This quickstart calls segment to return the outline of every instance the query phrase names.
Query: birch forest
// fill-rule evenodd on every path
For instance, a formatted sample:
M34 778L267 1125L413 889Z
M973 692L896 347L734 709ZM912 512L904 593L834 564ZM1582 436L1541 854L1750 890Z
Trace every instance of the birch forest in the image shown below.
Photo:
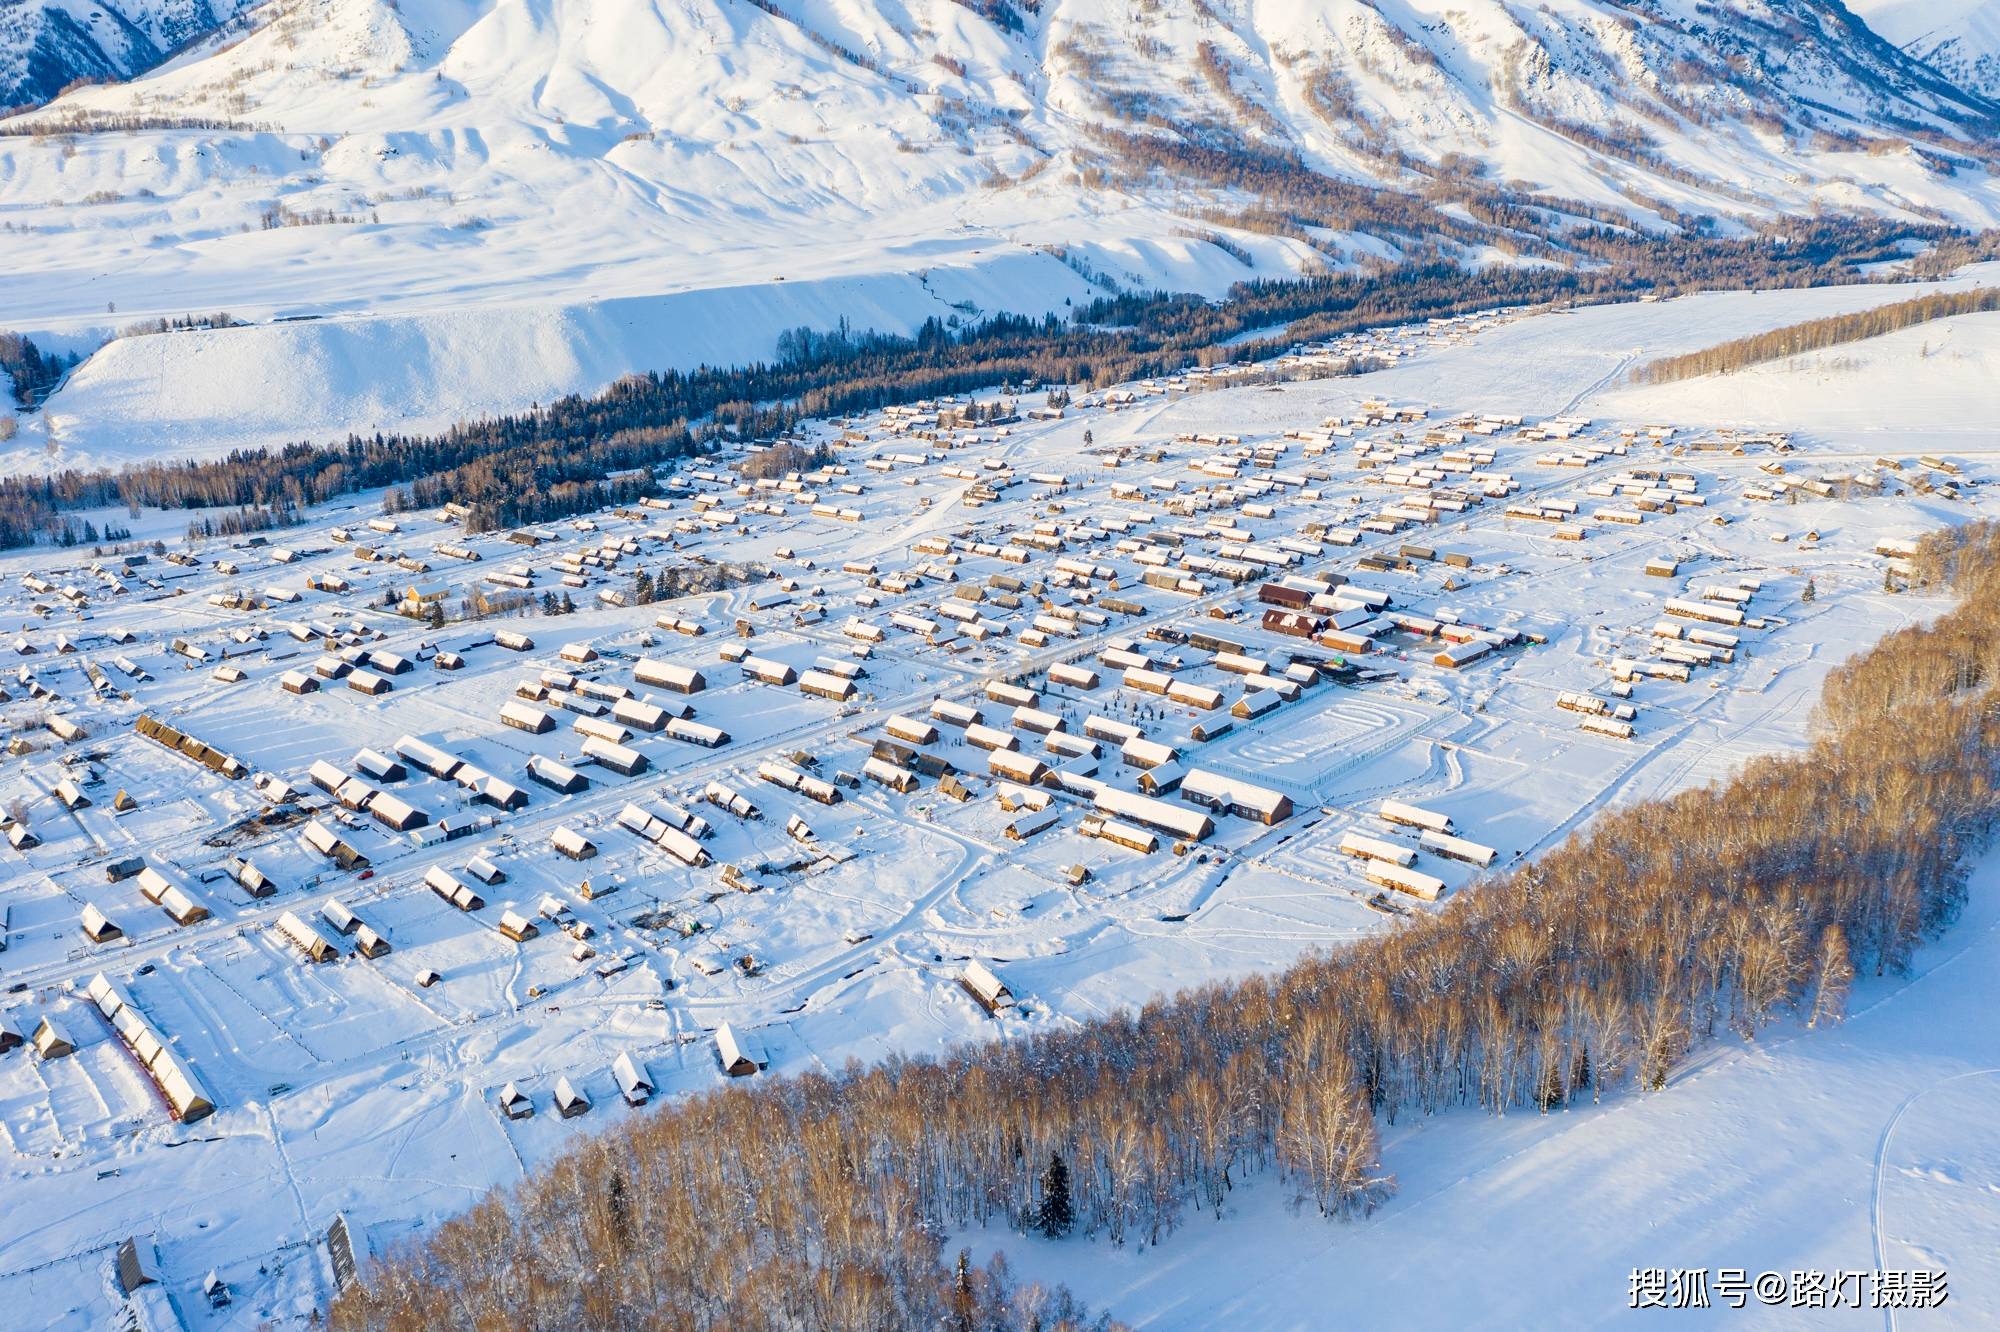
M1935 293L1855 312L1799 323L1728 341L1699 351L1655 360L1637 369L1634 378L1643 383L1668 383L1714 373L1726 373L1811 351L1872 338L1947 317L2000 310L2000 288L1988 287L1965 291Z

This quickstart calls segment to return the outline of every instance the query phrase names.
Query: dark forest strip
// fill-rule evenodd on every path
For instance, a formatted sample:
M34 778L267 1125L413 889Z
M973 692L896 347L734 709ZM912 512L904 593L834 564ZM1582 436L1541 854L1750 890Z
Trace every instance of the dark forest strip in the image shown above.
M401 501L427 507L452 501L469 507L471 531L551 520L630 500L650 490L648 479L617 476L699 452L717 438L769 438L806 419L1006 385L1099 385L1277 353L1296 341L1504 305L1601 302L1692 290L1794 287L1857 281L1856 266L1898 256L1901 241L1922 238L1963 259L1983 254L1995 237L1968 239L1948 229L1851 218L1796 220L1771 233L1723 240L1692 231L1669 237L1638 237L1608 227L1564 237L1589 265L1467 268L1440 258L1373 271L1241 283L1224 302L1160 292L1107 297L1064 318L1001 315L959 330L933 319L913 337L875 333L794 336L796 354L776 363L631 375L597 395L568 397L528 412L461 424L438 435L352 437L334 446L306 442L204 462L161 460L123 469L0 479L0 549L80 535L75 510L105 507L244 510L250 514L216 530L280 526L299 508L365 489L402 487ZM1239 333L1286 325L1284 337L1225 347ZM1303 200L1317 219L1339 201Z

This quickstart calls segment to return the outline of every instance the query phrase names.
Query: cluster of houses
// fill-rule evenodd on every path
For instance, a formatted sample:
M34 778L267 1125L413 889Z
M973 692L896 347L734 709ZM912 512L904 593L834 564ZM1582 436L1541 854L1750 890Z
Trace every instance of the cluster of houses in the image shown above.
M1547 558L1643 548L1653 624L1626 629L1601 659L1609 678L1556 692L1550 718L1606 740L1633 740L1641 697L1732 663L1768 622L1764 579L1651 538L1716 520L1689 454L1709 445L1665 425L1612 429L1573 414L1542 420L1367 399L1310 423L1098 443L1057 461L1017 437L1215 388L1401 359L1476 336L1513 316L1500 311L1330 339L1258 365L1217 365L1083 395L936 398L800 430L780 447L684 465L630 505L510 531L482 531L459 505L190 549L99 555L18 579L16 598L47 624L19 629L0 700L28 718L9 748L38 758L34 800L0 814L12 853L33 859L189 786L229 820L165 846L107 839L102 882L63 915L63 934L95 968L135 939L199 940L236 928L317 978L367 973L452 995L451 963L393 927L414 896L443 935L470 933L583 981L614 979L632 959L601 932L606 912L645 914L677 944L695 939L700 905L840 864L870 818L941 819L1077 886L1150 855L1227 858L1319 804L1311 786L1245 758L1252 738L1310 730L1333 692L1383 684L1470 697L1567 627L1495 593L1519 550ZM1377 900L1432 902L1499 855L1436 811L1388 799L1338 835L1333 863ZM116 984L98 975L88 997L182 1119L215 1109L201 1075ZM1972 482L1945 459L1833 472L1772 461L1743 494L1782 502L1880 493L1897 480L1949 496ZM548 1084L516 1078L492 1098L507 1119L589 1112L590 1081L574 1070ZM718 1071L744 1077L770 1062L749 1027L723 1023L711 1038ZM751 984L760 967L741 942L688 947L689 969ZM968 959L955 982L989 1014L1019 1006L993 963ZM54 1010L30 1034L0 1013L0 1040L62 1058L75 1040ZM631 1053L613 1061L610 1082L635 1106L654 1093L645 1065ZM612 894L636 877L672 900L670 910ZM1886 539L1878 552L1907 575L1915 545ZM901 546L875 538L912 513L925 516ZM1790 446L1733 436L1731 450Z
M1397 800L1382 800L1375 815L1387 830L1381 834L1355 830L1344 833L1338 843L1339 853L1357 860L1367 881L1428 901L1435 901L1445 890L1445 880L1417 868L1420 853L1485 869L1493 863L1498 853L1496 849L1459 836L1449 815ZM1413 834L1418 838L1415 846L1399 834Z

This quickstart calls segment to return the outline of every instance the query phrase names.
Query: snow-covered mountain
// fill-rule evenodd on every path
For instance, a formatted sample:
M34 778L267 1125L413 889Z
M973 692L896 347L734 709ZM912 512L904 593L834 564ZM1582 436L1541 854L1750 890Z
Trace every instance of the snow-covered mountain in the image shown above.
M1884 37L1970 91L1992 98L2000 96L2000 0L1850 0L1850 8Z
M0 304L11 326L89 348L130 318L224 309L255 322L300 315L429 318L495 303L592 313L522 325L563 329L558 357L596 366L663 363L640 331L599 356L603 305L723 288L763 292L748 347L865 299L887 325L1002 308L1052 309L1082 293L1135 284L1219 293L1241 277L1355 263L1435 243L1473 263L1522 252L1464 200L1540 193L1565 201L1529 222L1547 244L1584 215L1658 229L1693 213L1753 219L1832 208L1983 225L2000 221L2000 109L1879 37L1832 0L1010 0L270 0L236 30L196 44L140 79L79 89L0 126ZM656 329L678 317L654 303L624 328Z
M0 7L0 108L46 101L77 80L104 81L129 78L153 68L180 46L215 32L247 8L254 0L10 0Z
M532 250L596 264L634 235L671 235L674 248L774 248L857 234L935 236L960 221L1127 212L1130 196L1103 203L1105 186L1186 188L1192 151L1266 155L1346 181L1420 191L1441 176L1469 175L1619 210L1746 213L1848 206L1983 220L1996 211L1985 170L2000 111L1878 38L1835 0L1752 0L1723 7L1694 0L963 0L273 0L248 36L216 40L129 84L84 88L9 124L76 133L0 146L0 198L14 213L92 202L61 217L65 249L89 232L121 253L201 245L238 253L286 246L238 234L308 219L343 227L337 249L491 251L498 235L533 226ZM1168 209L1196 213L1231 200L1179 194Z

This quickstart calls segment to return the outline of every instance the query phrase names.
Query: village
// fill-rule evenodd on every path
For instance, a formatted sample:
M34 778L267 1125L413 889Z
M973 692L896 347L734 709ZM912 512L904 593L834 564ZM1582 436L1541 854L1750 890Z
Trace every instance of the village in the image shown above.
M8 742L0 779L0 1140L10 1197L63 1183L96 1240L0 1269L0 1290L94 1327L123 1303L165 1303L186 1326L252 1326L318 1309L370 1259L604 1120L728 1080L918 1053L1098 1015L1418 918L1564 836L1596 808L1705 781L1803 725L1818 670L1923 612L1897 600L1919 534L1984 501L1981 468L1931 451L1831 454L1791 435L1377 397L1345 371L1477 337L1517 315L1501 310L1296 348L1285 357L1097 390L1036 386L898 406L658 468L646 499L570 521L474 533L463 510L360 501L309 512L297 528L189 540L169 515L118 548L39 549L0 557L0 705Z

